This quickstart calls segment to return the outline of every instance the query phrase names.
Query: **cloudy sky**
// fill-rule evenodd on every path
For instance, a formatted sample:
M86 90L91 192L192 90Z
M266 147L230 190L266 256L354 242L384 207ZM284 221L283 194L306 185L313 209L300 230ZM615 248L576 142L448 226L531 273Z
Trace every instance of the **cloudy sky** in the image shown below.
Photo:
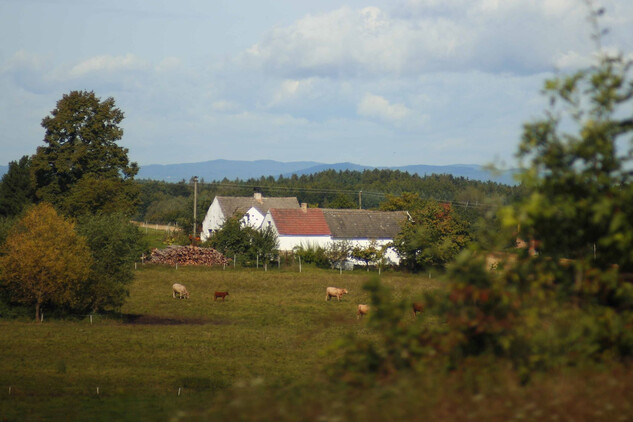
M141 165L195 162L217 159L341 162L380 166L419 164L512 164L523 122L539 117L545 103L540 91L546 78L588 64L594 51L586 4L579 0L177 0L0 0L0 165L32 153L43 141L42 118L49 114L63 94L76 90L94 91L99 98L113 97L125 114L123 145L129 149L130 158ZM607 11L601 23L610 30L602 44L626 52L633 52L633 0L596 0Z

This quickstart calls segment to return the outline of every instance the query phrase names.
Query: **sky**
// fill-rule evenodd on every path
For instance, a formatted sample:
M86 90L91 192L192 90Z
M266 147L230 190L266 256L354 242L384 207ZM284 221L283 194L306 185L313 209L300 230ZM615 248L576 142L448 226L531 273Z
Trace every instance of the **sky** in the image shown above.
M201 162L214 159L343 162L375 166L485 164L512 167L523 124L542 116L547 102L541 92L545 79L590 65L596 50L584 0L183 0L0 0L0 161L2 165L34 152L43 142L42 119L52 111L63 95L75 90L93 91L100 99L112 98L125 115L121 145L129 150L129 158L141 165ZM601 42L605 49L633 53L633 0L596 0L594 7L605 7L599 25L610 30Z

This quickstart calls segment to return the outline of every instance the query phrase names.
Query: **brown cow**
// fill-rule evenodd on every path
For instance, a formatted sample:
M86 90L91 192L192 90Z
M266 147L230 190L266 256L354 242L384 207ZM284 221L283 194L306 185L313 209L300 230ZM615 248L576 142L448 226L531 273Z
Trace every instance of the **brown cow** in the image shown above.
M417 313L422 312L424 309L424 304L421 302L416 302L412 303L413 314L414 318L417 317Z
M325 300L327 301L332 297L337 297L338 301L340 301L340 300L343 295L348 293L347 289L342 289L334 287L327 287L326 292L326 296Z
M370 306L365 304L359 304L357 308L357 319L368 314L370 310Z
M224 301L226 296L230 295L229 294L229 292L223 292L215 291L214 296L214 301L218 300L216 299L218 298L222 298L222 301Z

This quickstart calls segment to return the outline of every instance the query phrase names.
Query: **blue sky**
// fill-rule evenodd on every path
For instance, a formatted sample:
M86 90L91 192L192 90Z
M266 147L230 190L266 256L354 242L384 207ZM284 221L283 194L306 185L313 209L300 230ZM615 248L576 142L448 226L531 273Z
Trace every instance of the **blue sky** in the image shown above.
M129 149L129 157L141 165L195 162L217 159L341 162L346 161L373 166L512 163L523 123L541 115L545 102L540 93L545 78L590 64L595 50L584 0L391 0L363 1L303 0L257 1L160 0L0 0L0 165L34 152L43 142L42 118L48 115L62 95L73 90L92 90L101 98L113 97L125 114L123 145ZM604 40L604 48L633 53L633 2L629 0L604 0L595 2L607 10L601 24L611 30Z

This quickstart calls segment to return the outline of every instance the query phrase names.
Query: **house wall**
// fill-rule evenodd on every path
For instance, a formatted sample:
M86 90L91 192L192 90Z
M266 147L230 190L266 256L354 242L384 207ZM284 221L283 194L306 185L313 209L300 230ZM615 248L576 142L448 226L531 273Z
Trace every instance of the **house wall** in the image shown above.
M200 235L201 241L206 241L214 231L218 230L224 222L224 216L220 207L217 197L216 197L209 208L202 223L202 230Z
M296 247L303 246L304 248L317 247L327 248L331 244L331 239L329 235L315 236L296 236L278 235L279 243L279 249L282 251L292 251Z
M264 220L265 215L261 214L255 207L251 207L244 215L241 220L243 226L248 225L255 229L260 229Z

